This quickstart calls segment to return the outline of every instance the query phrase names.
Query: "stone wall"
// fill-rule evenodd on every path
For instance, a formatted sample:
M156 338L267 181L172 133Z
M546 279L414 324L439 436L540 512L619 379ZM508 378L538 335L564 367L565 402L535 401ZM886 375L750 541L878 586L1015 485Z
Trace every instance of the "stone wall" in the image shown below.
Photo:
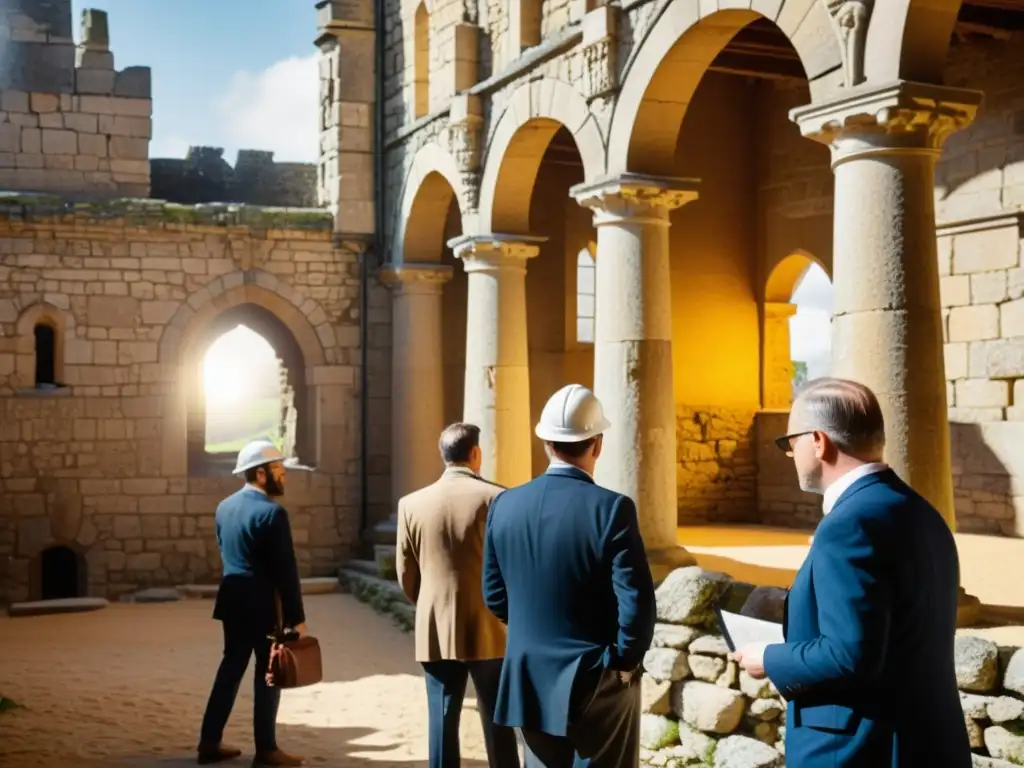
M781 768L785 763L786 702L769 679L752 679L728 658L729 648L718 630L713 608L717 604L728 610L781 623L786 591L733 581L728 576L692 567L674 570L657 590L657 617L653 647L645 654L642 684L641 765L663 768ZM961 634L956 640L956 676L976 767L1000 768L1024 764L1024 649L1001 647L986 639Z
M90 10L83 13L79 45L72 40L70 0L43 3L19 3L14 10L7 4L0 11L0 40L4 41L0 54L0 189L54 192L99 198L112 196L145 197L149 192L150 173L148 158L152 110L150 69L133 66L117 72L109 45L106 13Z
M308 468L290 471L286 493L302 575L327 575L354 552L360 532L360 409L359 255L354 247L332 243L333 218L322 211L290 211L224 206L184 207L144 201L70 206L55 197L9 198L0 211L0 601L30 598L38 592L40 551L55 544L72 548L85 564L88 594L115 596L139 587L215 580L219 566L212 517L217 501L238 488L238 481L203 452L203 408L187 384L197 372L205 346L234 325L216 326L226 314L264 334L288 365L301 400L299 460ZM50 325L56 332L56 385L35 386L35 324ZM383 478L385 504L387 462L375 469Z
M315 163L275 163L272 152L253 150L239 150L234 168L223 157L223 149L210 147L190 147L184 159L154 159L150 161L152 176L151 197L175 203L193 204L215 202L247 203L252 205L301 208L314 207L317 201L317 168Z
M677 475L679 524L750 522L756 521L757 472L754 450L754 412L713 407L706 408L677 406Z

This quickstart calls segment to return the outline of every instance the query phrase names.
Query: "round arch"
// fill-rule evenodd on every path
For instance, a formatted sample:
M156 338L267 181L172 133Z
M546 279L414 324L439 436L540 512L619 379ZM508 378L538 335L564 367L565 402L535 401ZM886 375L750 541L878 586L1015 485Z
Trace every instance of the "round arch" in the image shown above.
M963 0L875 0L867 35L864 56L865 75L869 82L888 83L901 79L920 82L941 84L954 28Z
M830 271L822 261L808 252L800 250L786 255L772 267L765 285L764 298L765 303L789 303L797 287L809 268L814 265L819 266L831 280Z
M572 134L583 165L585 181L592 181L603 174L605 166L605 142L602 132L582 95L566 83L550 78L543 78L519 87L512 95L498 120L488 143L481 178L479 209L479 224L482 232L528 233L531 195L543 156L555 133L563 126Z
M769 18L784 32L796 49L810 84L812 94L832 88L842 77L842 55L825 2L801 0L777 0L766 2L754 0L754 10L734 9L719 10L710 3L673 2L665 5L625 69L608 136L609 173L613 175L628 171L663 175L673 164L677 140L689 102L712 61L741 29L760 18Z
M444 229L453 195L459 207L460 216L465 218L466 206L464 189L456 161L450 153L435 143L427 143L416 153L402 189L395 236L392 240L390 262L396 265L406 262L439 262L444 245Z
M37 325L46 325L51 327L54 336L53 361L53 372L55 381L62 387L66 384L66 373L65 366L68 360L68 346L73 343L76 336L75 319L72 312L62 310L49 302L39 301L25 308L18 317L15 327L16 333L16 374L20 386L28 388L35 386L36 354L36 342L35 329Z

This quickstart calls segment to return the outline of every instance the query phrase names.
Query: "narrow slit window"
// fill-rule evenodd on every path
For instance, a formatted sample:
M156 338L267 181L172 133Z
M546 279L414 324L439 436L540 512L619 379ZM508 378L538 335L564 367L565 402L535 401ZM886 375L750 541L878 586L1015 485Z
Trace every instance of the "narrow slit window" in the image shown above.
M595 331L595 299L596 265L593 255L587 247L579 252L577 259L577 284L576 297L577 301L576 322L577 329L576 334L577 342L589 344L594 343Z
M37 387L56 384L56 331L51 325L43 324L37 324L34 328L35 352L35 383Z

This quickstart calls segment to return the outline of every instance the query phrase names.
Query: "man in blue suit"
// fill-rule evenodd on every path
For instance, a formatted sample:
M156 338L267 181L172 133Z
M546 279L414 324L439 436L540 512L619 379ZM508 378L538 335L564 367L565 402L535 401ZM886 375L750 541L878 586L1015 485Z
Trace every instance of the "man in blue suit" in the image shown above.
M281 691L266 685L265 677L270 657L270 635L278 628L294 628L301 635L306 634L305 615L288 514L277 500L284 492L285 471L282 454L270 441L253 441L240 451L234 473L245 477L246 485L218 505L215 519L217 540L224 568L212 616L223 623L224 652L206 708L198 750L198 764L219 763L241 755L240 750L222 745L222 736L251 656L255 655L253 721L256 755L252 766L301 766L303 759L279 750L276 740L276 721Z
M754 677L767 676L788 702L786 741L787 764L799 768L970 768L972 761L954 670L954 644L960 565L952 533L938 511L882 463L885 438L882 411L873 392L853 381L826 378L811 381L793 403L787 434L776 442L793 459L802 490L824 494L824 518L817 528L809 554L795 578L786 603L785 643L740 648L737 655L741 667Z
M520 728L527 746L527 764L547 768L586 766L593 768L632 768L639 760L640 665L652 641L655 618L654 588L632 499L595 485L592 475L602 447L602 432L610 426L595 395L582 385L568 385L550 398L535 429L552 462L545 474L522 486L501 492L491 504L485 535L483 570L483 596L488 609L509 627L494 718L496 724Z

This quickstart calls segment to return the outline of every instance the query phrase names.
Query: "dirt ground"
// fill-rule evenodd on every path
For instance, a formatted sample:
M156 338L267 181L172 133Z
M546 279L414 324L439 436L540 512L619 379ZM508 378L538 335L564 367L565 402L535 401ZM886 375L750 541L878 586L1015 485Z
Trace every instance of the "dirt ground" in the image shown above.
M0 616L0 693L26 708L0 714L0 763L4 768L86 766L125 768L175 768L193 764L198 730L221 650L220 625L210 618L212 601L190 600L164 605L114 605L93 613L13 619ZM320 639L324 656L324 682L310 688L283 692L277 732L281 748L306 756L306 766L408 768L427 766L426 708L422 669L413 659L412 639L349 595L335 594L306 597L309 630ZM224 741L243 749L243 757L225 765L248 765L252 755L251 676L243 683ZM486 765L479 721L470 690L462 718L462 765L468 768Z

